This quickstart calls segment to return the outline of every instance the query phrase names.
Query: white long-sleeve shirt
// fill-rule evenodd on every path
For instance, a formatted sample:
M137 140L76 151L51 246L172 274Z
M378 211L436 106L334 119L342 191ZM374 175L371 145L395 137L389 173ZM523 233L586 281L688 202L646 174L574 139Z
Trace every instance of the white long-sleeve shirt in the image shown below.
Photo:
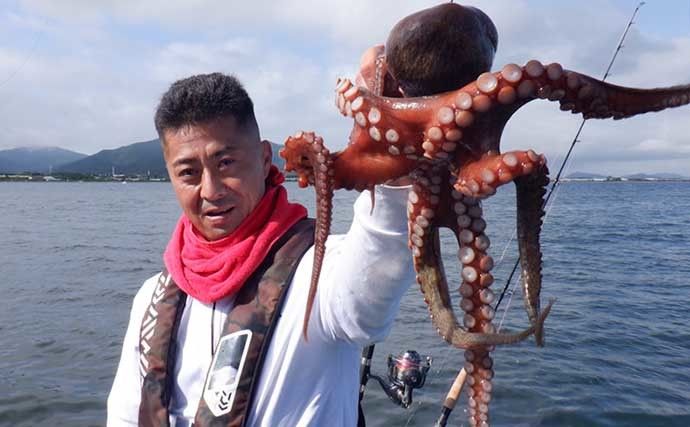
M313 246L299 263L266 357L246 426L356 426L357 420L359 355L363 346L384 339L391 327L398 310L400 300L415 278L407 242L406 198L409 188L377 187L375 207L371 214L370 192L366 191L355 201L353 224L345 235L330 236L327 241L325 257L306 342L301 334L313 262ZM189 426L194 418L211 361L212 335L217 342L221 334L227 313L233 306L233 297L217 301L216 307L188 297L177 335L178 344L174 386L169 410L172 426ZM142 381L138 367L140 326L157 281L158 274L145 282L135 297L118 369L108 401L108 427L137 425Z

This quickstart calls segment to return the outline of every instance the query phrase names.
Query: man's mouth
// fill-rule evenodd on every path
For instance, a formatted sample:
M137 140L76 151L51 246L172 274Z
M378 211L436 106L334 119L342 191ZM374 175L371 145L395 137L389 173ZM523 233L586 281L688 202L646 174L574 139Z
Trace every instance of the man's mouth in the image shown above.
M206 211L204 215L211 219L216 218L222 217L229 213L233 208L231 207L227 207L229 208L219 209L215 209L207 211Z

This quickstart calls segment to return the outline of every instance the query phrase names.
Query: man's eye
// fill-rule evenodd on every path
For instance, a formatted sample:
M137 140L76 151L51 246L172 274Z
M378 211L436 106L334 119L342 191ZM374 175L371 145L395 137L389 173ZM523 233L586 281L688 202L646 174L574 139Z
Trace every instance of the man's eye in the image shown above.
M229 159L221 159L219 163L220 167L225 167L230 166L233 162L233 160Z
M180 171L179 170L178 176L182 177L193 176L195 172L193 169L188 168Z

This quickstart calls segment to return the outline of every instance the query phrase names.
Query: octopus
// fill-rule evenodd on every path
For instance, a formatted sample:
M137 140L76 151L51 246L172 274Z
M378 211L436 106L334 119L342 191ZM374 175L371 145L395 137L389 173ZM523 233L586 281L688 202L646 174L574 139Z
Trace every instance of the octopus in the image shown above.
M360 72L355 81L338 79L334 104L342 115L355 121L346 149L331 153L320 136L303 130L287 138L280 154L286 161L286 171L296 171L300 187L312 185L316 187L317 213L314 265L304 324L305 337L325 251L325 241L330 231L333 193L338 189L362 191L404 176L413 178L407 208L410 247L419 284L434 325L443 340L464 351L470 426L488 426L494 374L491 353L497 345L516 343L534 334L537 345L544 345L543 326L553 301L542 310L540 304L542 254L539 241L548 174L545 157L531 150L500 152L500 139L506 123L517 110L532 100L541 99L559 103L561 110L581 115L586 119L620 119L690 103L690 85L651 89L628 88L614 85L564 68L561 64L530 60L523 65L507 64L498 71L490 72L499 37L491 19L479 9L447 3L404 17L392 30L385 45L373 47L363 54ZM517 210L517 231L522 279L522 292L530 325L526 330L499 334L494 326L493 258L488 254L489 245L481 201L496 193L498 187L511 182L516 186ZM439 228L451 229L459 246L461 320L456 316L440 253Z

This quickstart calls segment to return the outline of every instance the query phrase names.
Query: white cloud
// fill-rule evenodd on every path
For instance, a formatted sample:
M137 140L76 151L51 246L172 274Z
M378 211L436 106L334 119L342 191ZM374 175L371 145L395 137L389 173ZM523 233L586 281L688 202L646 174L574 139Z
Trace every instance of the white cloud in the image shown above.
M295 0L257 0L250 2L231 2L219 0L172 1L162 0L105 0L94 2L87 0L65 0L58 2L50 0L24 0L23 4L27 10L68 22L89 22L100 23L105 17L114 16L129 22L154 24L167 28L213 32L221 28L227 31L251 28L263 30L279 27L302 32L306 35L318 37L332 36L341 41L350 40L368 43L372 36L378 40L386 36L387 30L396 19L421 8L437 4L433 1L399 2L394 0L368 1L336 1L332 2Z
M389 29L404 15L437 2L357 1L328 2L288 0L241 2L211 1L148 1L24 0L21 9L10 10L0 17L0 34L16 41L0 49L0 81L22 65L21 72L0 88L2 125L0 148L24 145L57 145L89 153L155 137L151 116L161 94L174 80L191 74L218 71L237 74L253 96L263 135L279 143L297 129L317 130L332 149L344 148L352 121L341 117L332 105L332 92L336 76L353 76L361 52L369 45L384 41ZM520 0L508 2L482 1L475 4L490 15L499 29L499 49L494 69L508 62L524 63L531 58L562 63L564 67L600 77L632 10L622 9L614 2L598 2L587 5ZM576 165L601 167L603 158L618 158L621 165L653 158L687 159L690 143L689 107L617 122L589 121L575 151ZM609 80L616 84L645 87L684 83L690 81L690 39L686 32L664 39L644 28L641 14L641 26L634 26ZM581 119L559 111L555 104L536 100L517 114L505 129L504 150L535 148L555 160L566 151ZM41 30L45 34L28 63L26 47Z
M30 16L22 15L12 11L6 11L4 15L1 19L6 26L11 26L23 30L44 31L49 28L45 21L45 20Z

